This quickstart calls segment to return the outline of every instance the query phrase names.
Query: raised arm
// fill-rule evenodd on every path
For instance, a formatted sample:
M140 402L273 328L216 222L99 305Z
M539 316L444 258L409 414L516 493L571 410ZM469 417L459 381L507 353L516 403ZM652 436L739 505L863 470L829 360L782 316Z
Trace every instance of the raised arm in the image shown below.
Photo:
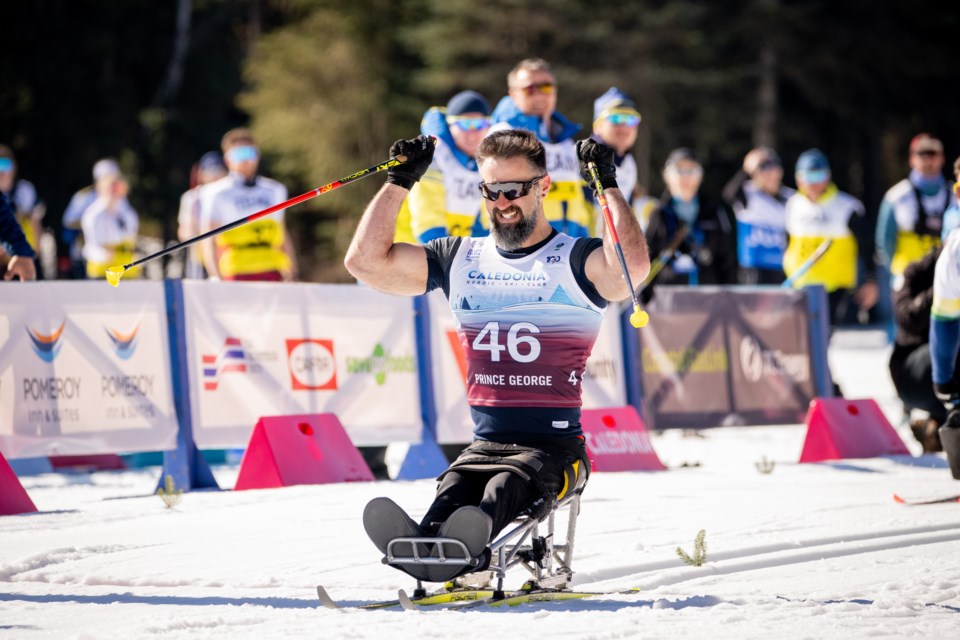
M432 160L435 144L431 137L422 135L412 140L400 140L391 145L390 156L396 158L404 157L406 162L387 170L388 177L384 185L369 204L364 212L346 255L344 263L349 272L368 286L384 292L405 295L417 295L425 293L428 275L426 253L422 246L393 242L397 215L411 188L424 175Z
M591 139L577 142L577 152L583 178L595 189L587 164L591 161L596 165L633 286L637 287L648 276L650 265L647 244L639 223L632 209L617 186L613 150ZM603 251L593 251L585 263L585 274L606 300L620 300L628 298L632 293L626 283L616 250L613 236L604 217L603 234Z

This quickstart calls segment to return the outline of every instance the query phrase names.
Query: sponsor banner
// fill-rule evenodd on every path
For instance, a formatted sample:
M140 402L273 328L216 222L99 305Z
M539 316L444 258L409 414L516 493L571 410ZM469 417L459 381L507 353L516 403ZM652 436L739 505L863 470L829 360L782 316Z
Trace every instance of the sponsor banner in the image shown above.
M81 282L43 282L1 285L0 304L0 451L9 458L55 455L113 453L173 449L176 445L177 422L173 404L164 290L161 282L129 282L115 289L100 281Z
M466 385L467 367L466 356L457 331L456 323L448 302L441 290L435 290L427 296L429 308L433 390L437 413L436 435L439 443L466 443L473 439L473 424L467 402ZM584 408L604 408L626 405L626 392L621 332L619 319L620 303L611 303L605 313L598 337L590 357L587 361L586 374L582 378L582 395Z
M200 448L245 446L259 417L334 412L356 445L380 445L399 441L418 442L422 426L419 400L413 308L410 298L390 296L356 285L330 285L186 281L183 285L193 430L196 443Z
M650 324L639 333L642 379L646 406L656 428L684 427L693 428L737 424L776 424L801 422L810 400L814 397L813 364L805 291L759 288L741 289L670 287L658 287L656 297L650 305Z

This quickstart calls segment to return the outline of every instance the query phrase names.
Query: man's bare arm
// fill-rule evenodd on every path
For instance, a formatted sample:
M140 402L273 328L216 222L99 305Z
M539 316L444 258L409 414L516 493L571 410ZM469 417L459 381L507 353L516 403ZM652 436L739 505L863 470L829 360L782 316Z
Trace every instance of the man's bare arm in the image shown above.
M428 271L426 253L423 247L393 241L397 214L408 193L407 189L393 184L385 184L368 205L362 217L346 255L344 263L349 272L362 282L375 289L389 293L404 295L420 295L426 290Z
M619 189L605 189L605 194L620 242L633 286L638 287L644 280L649 272L650 266L647 244L636 216ZM595 251L589 256L585 265L585 273L602 297L609 300L621 300L630 297L631 293L626 283L610 231L605 221L603 228L603 251Z

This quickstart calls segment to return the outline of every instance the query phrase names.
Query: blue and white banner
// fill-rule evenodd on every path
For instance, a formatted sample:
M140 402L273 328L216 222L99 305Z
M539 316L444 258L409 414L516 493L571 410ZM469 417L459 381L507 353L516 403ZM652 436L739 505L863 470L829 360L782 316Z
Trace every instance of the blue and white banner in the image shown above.
M69 454L89 454L173 449L176 445L177 424L172 398L167 325L163 284L159 282L129 282L116 289L101 281L0 283L0 450L8 458Z

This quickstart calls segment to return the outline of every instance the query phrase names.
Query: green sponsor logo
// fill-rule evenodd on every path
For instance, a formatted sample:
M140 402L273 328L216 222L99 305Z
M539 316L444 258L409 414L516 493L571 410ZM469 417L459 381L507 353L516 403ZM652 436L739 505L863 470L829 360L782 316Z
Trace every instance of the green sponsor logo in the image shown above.
M368 373L373 374L375 380L378 385L385 384L388 373L415 373L415 362L413 356L408 354L396 356L385 351L379 342L375 347L371 356L359 358L346 356L346 369L348 374L359 374Z

